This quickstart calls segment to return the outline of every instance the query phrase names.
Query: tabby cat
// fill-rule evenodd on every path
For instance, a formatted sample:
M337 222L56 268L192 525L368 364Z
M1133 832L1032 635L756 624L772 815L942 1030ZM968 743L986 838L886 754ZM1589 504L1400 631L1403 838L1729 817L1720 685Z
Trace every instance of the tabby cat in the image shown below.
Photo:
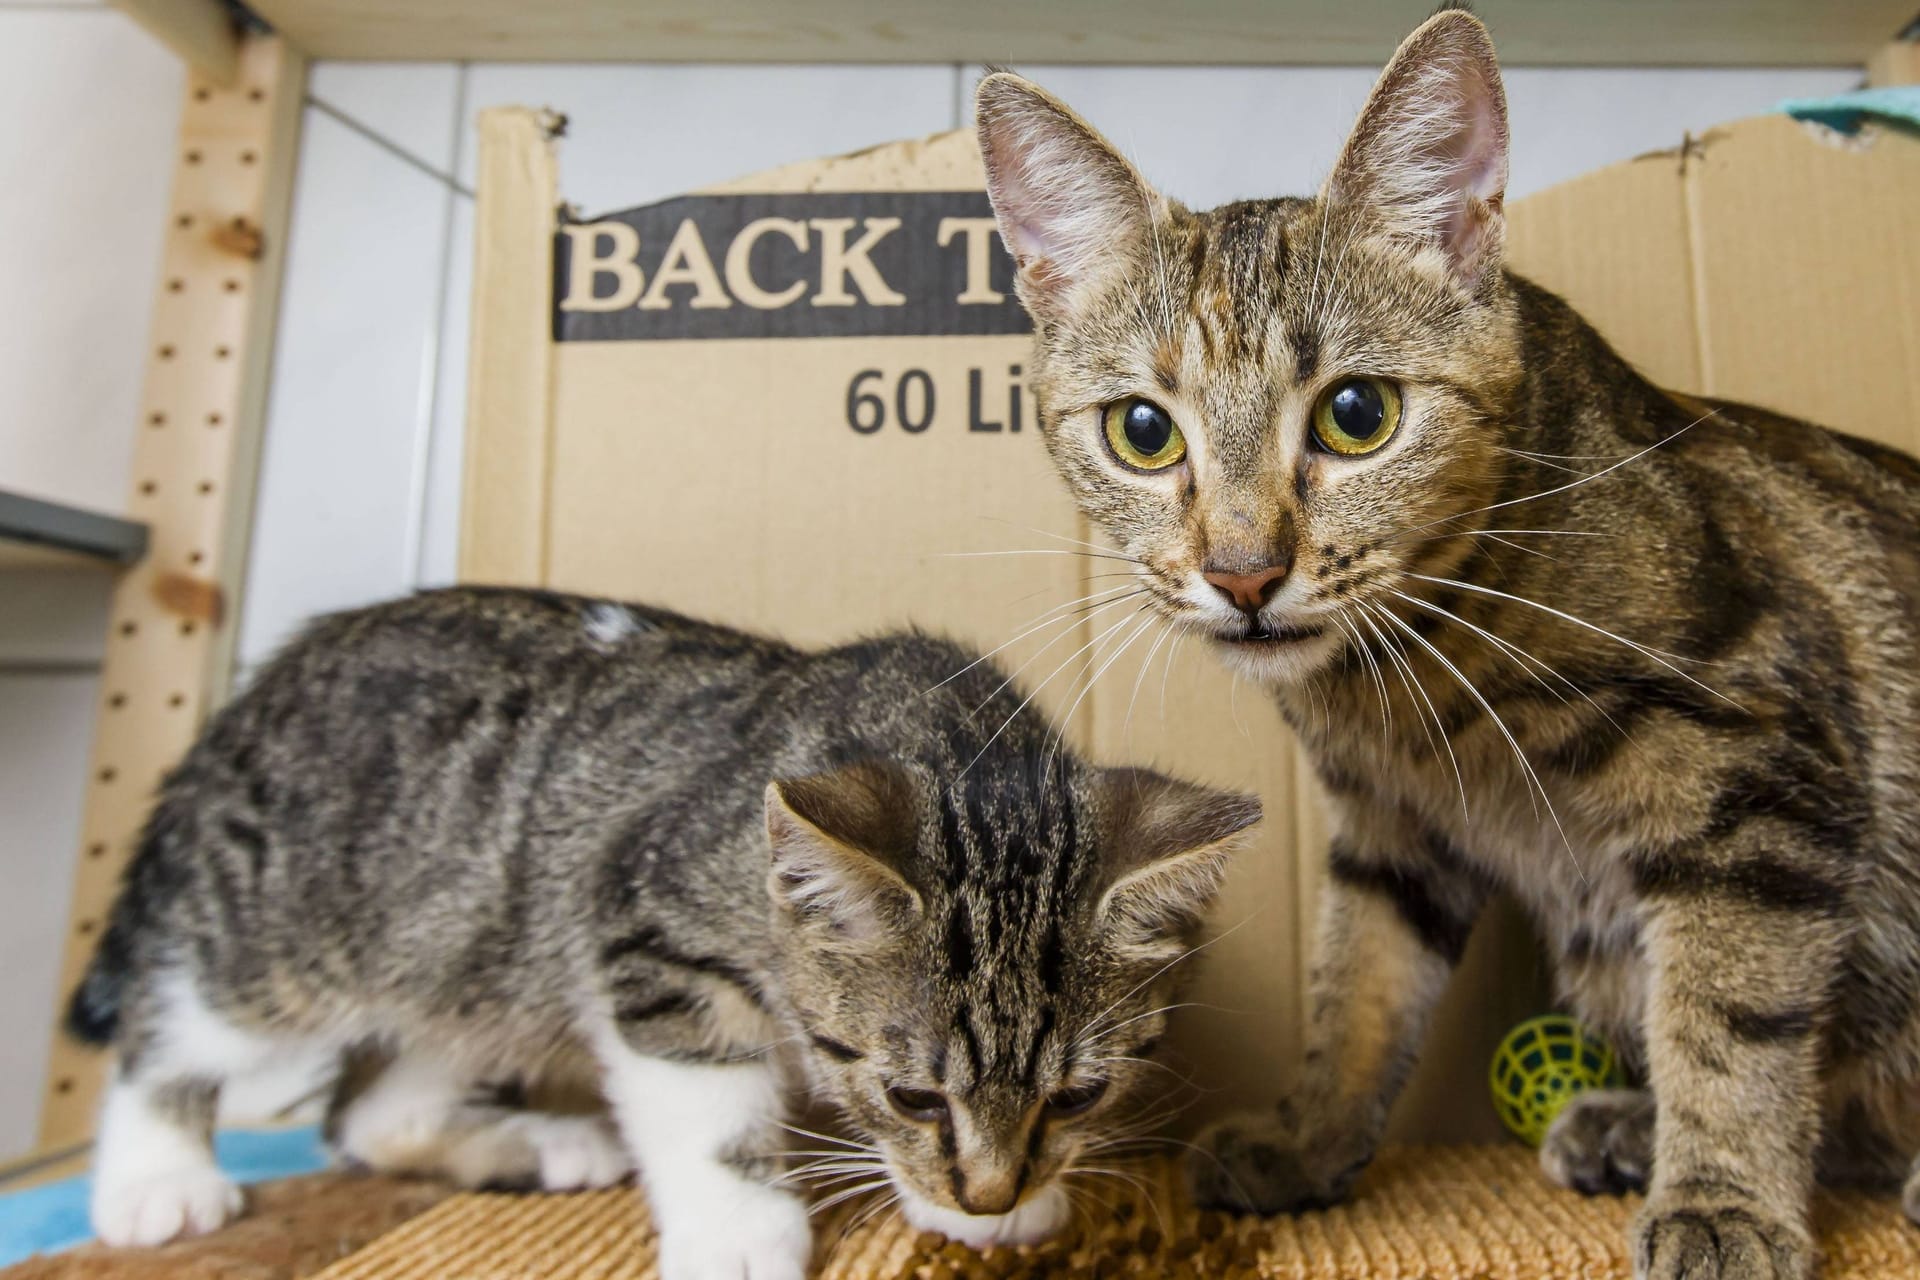
M1037 336L1031 369L1050 453L1086 514L1111 537L1159 611L1270 688L1324 783L1333 834L1302 1083L1279 1109L1231 1119L1206 1133L1191 1172L1203 1201L1266 1212L1339 1200L1372 1155L1444 984L1490 891L1517 895L1550 943L1565 1000L1618 1044L1647 1089L1583 1095L1556 1124L1541 1158L1553 1179L1586 1191L1647 1185L1631 1236L1641 1277L1803 1277L1815 1266L1806 1213L1815 1176L1898 1186L1920 1146L1920 686L1919 466L1894 451L1764 411L1666 392L1647 383L1564 301L1501 267L1509 127L1498 67L1482 23L1450 8L1417 29L1386 68L1320 194L1192 211L1152 189L1127 160L1066 106L1014 74L991 74L977 90L977 122L991 194Z
M645 607L529 591L456 588L320 620L214 720L164 787L68 1022L75 1035L116 1051L99 1131L92 1218L106 1241L148 1244L220 1226L242 1203L209 1157L209 1129L222 1082L264 1068L377 1044L394 1060L336 1119L339 1147L371 1167L558 1188L607 1185L636 1165L651 1197L667 1279L795 1280L810 1258L809 1216L789 1184L811 1177L848 1192L890 1181L913 1223L975 1243L1031 1241L1062 1225L1066 1182L1110 1138L1143 1084L1181 966L1235 837L1258 818L1258 803L1140 770L1097 768L1072 755L991 664L935 638L903 633L815 653ZM483 1086L593 1066L616 1121L508 1111ZM840 1108L860 1140L782 1175L787 1094L803 1082Z

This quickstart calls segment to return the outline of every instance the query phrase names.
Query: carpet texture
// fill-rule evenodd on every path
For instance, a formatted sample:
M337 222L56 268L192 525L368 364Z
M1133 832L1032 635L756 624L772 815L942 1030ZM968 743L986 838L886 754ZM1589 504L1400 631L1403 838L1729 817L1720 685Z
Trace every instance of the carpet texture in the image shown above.
M1287 1280L1628 1280L1624 1229L1638 1199L1588 1199L1549 1187L1536 1171L1531 1150L1509 1147L1404 1149L1384 1153L1347 1206L1295 1218L1239 1219L1195 1211L1181 1203L1173 1170L1165 1165L1140 1169L1151 1194L1091 1209L1078 1235L1034 1249L999 1249L980 1254L915 1231L887 1212L860 1223L859 1207L822 1224L821 1280L919 1280L1164 1277L1168 1280L1283 1278ZM653 1245L639 1196L624 1189L568 1196L459 1195L319 1273L320 1280L650 1280L656 1275ZM1824 1193L1816 1210L1825 1256L1823 1280L1912 1280L1920 1275L1920 1230L1906 1222L1893 1198Z
M116 1250L92 1243L58 1254L33 1258L0 1271L0 1280L304 1280L452 1195L438 1184L330 1172L293 1178L248 1187L248 1211L242 1218L209 1236L156 1248Z

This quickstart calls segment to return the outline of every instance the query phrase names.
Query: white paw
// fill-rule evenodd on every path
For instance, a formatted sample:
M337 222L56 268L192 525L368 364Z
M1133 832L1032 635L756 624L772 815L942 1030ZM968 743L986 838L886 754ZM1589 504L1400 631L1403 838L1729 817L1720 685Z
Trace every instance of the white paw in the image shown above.
M901 1188L901 1209L906 1220L916 1228L941 1234L974 1248L1040 1243L1058 1233L1070 1219L1071 1206L1063 1190L1055 1183L1031 1195L1005 1215L974 1215L932 1203L909 1189Z
M593 1116L530 1116L523 1131L537 1154L541 1187L549 1192L611 1187L631 1171L631 1157L608 1122Z
M660 1266L662 1280L805 1280L812 1253L811 1229L804 1205L793 1196L738 1180L730 1186L715 1186L712 1194L698 1199L677 1193L672 1204L679 1212L656 1211L661 1233Z
M91 1221L100 1239L112 1246L153 1246L183 1236L203 1234L216 1230L241 1212L243 1201L241 1190L215 1168L201 1163L120 1178L96 1179L91 1202Z

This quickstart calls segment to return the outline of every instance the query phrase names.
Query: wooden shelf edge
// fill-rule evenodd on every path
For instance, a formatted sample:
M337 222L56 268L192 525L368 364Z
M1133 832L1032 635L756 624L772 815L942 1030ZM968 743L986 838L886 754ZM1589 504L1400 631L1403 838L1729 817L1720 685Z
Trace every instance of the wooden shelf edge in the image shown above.
M146 553L150 532L145 524L0 489L0 541L55 553L57 558L44 560L30 552L25 556L9 556L0 550L0 564L59 563L59 553L106 565L125 566L138 562Z

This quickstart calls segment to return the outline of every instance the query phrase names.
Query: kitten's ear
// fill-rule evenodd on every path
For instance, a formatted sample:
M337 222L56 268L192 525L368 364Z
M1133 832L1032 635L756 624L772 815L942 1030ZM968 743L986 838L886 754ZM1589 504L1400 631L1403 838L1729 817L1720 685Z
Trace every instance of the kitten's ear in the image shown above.
M1505 98L1493 45L1484 24L1463 9L1439 11L1406 39L1379 78L1321 195L1329 203L1366 206L1394 235L1442 250L1458 279L1471 284L1498 261L1504 229L1503 200L1507 180L1509 139Z
M976 130L1002 240L1018 266L1017 290L1028 310L1040 317L1068 310L1078 292L1127 265L1130 250L1143 242L1167 206L1119 152L1067 106L1030 81L1010 72L995 72L979 82L975 97Z
M916 844L921 803L915 780L905 769L889 763L869 762L806 777L772 782L765 791L765 815L772 859L767 885L776 905L800 923L823 925L847 940L867 940L903 926L921 909L921 897L902 872Z
M1256 796L1212 790L1146 770L1104 769L1107 862L1114 879L1096 908L1102 924L1119 947L1138 951L1174 953L1188 944L1217 893L1231 857L1245 831L1261 818L1261 804Z

